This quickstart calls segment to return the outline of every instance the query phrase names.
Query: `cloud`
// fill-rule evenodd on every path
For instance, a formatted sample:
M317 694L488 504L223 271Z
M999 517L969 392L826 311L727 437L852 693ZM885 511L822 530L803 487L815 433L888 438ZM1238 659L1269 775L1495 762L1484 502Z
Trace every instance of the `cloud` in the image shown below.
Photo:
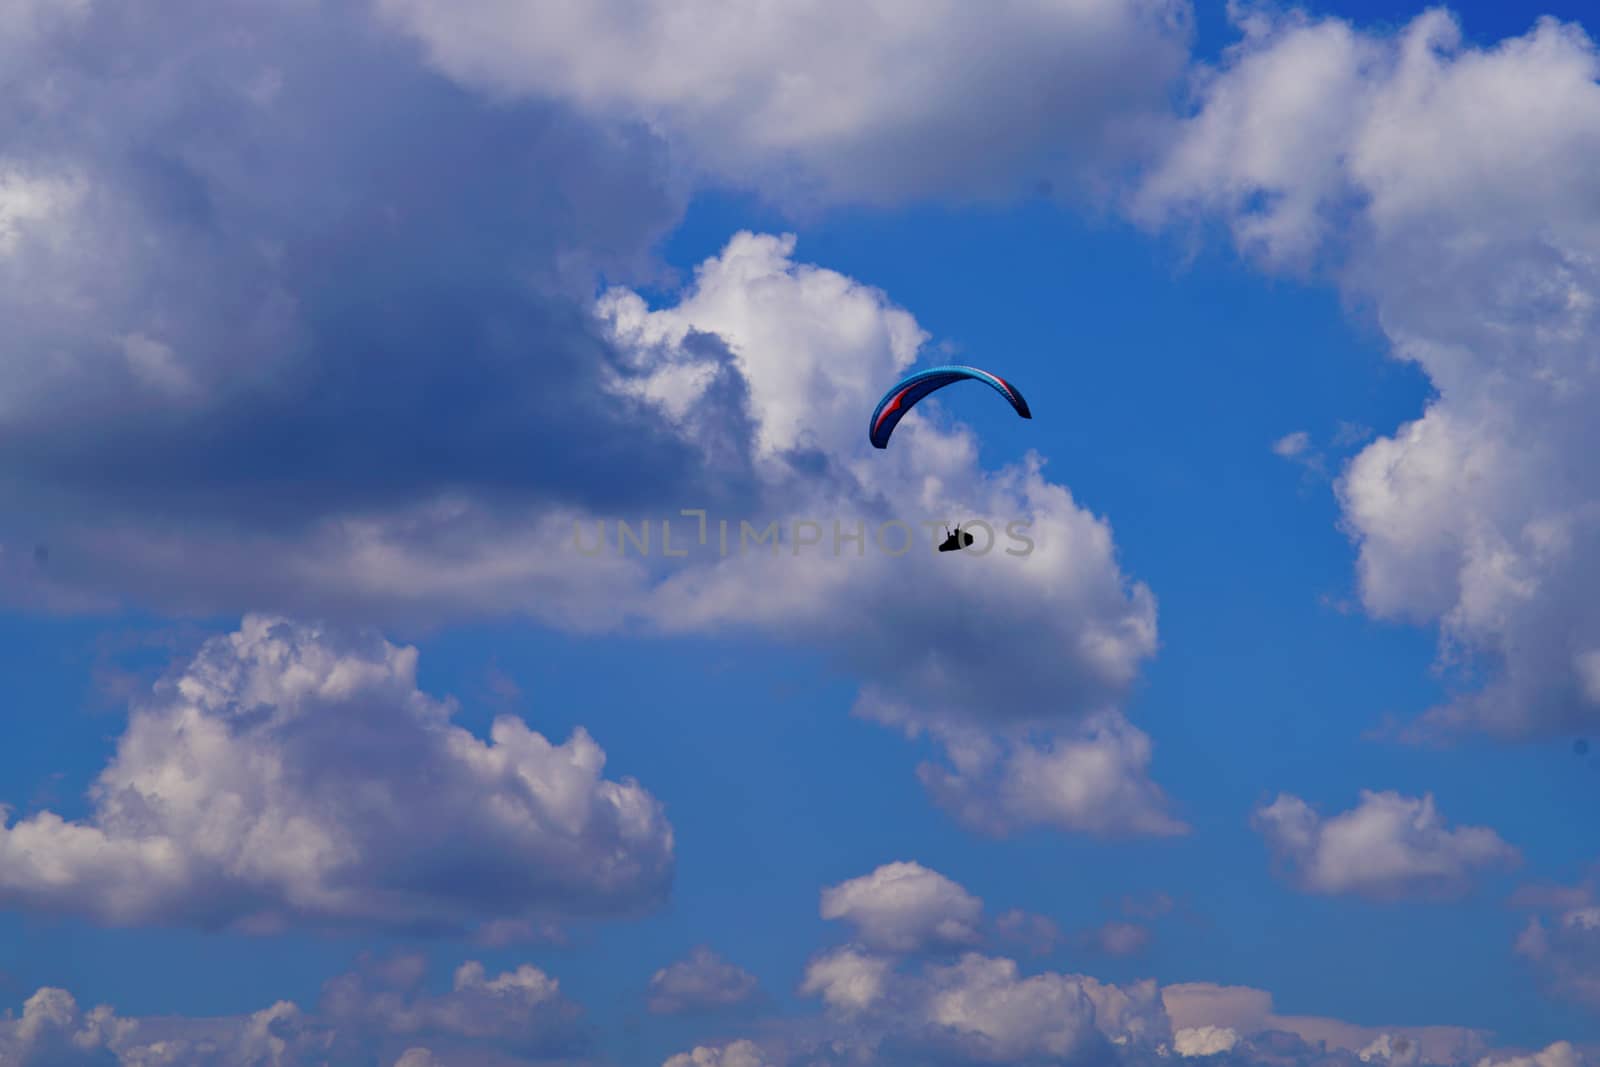
M368 632L349 633L251 615L236 632L211 640L135 711L112 759L92 788L93 814L77 823L45 811L0 827L0 900L13 909L84 914L106 923L172 923L268 930L289 922L459 933L487 923L629 913L663 900L673 869L673 834L657 802L635 782L603 779L604 753L581 727L564 744L553 744L511 715L497 718L486 741L451 723L454 707L416 689L417 650L393 645Z
M1482 871L1513 866L1521 860L1518 852L1487 827L1448 828L1430 793L1419 799L1394 793L1363 790L1356 808L1325 819L1300 798L1285 794L1255 812L1252 821L1278 860L1292 868L1297 885L1311 893L1390 899L1412 896L1455 897L1469 892L1474 876Z
M768 1059L759 1046L748 1040L738 1040L719 1046L698 1046L690 1052L678 1054L670 1057L664 1062L663 1067L773 1067L773 1061Z
M23 1067L46 1067L51 1064L66 1067L95 1067L102 1064L114 1067L119 1062L114 1048L126 1041L135 1024L117 1017L111 1008L101 1006L85 1013L66 990L43 987L25 1001L21 1018L4 1027L10 1031L0 1049L9 1048L7 1062Z
M822 918L845 921L854 928L854 944L834 955L820 957L815 979L808 978L812 993L821 993L836 980L865 993L841 995L840 1001L870 1002L882 993L885 961L892 957L971 950L996 940L1026 949L1033 956L1049 955L1070 941L1085 951L1119 957L1135 956L1148 946L1152 932L1142 924L1113 920L1068 936L1054 919L1013 908L985 920L982 901L950 878L912 861L883 864L871 873L822 890ZM1127 908L1153 917L1161 914L1167 898L1157 896L1153 902L1125 900Z
M553 515L570 532L572 510L671 501L721 485L736 500L749 476L688 448L667 420L610 389L622 366L589 310L597 270L614 279L655 278L649 247L678 218L684 194L670 186L661 142L637 126L599 125L549 101L500 106L472 98L419 64L410 46L364 24L365 9L179 0L151 19L132 19L114 5L73 5L73 18L26 15L11 74L31 91L8 96L0 124L0 313L9 325L0 347L0 481L16 504L0 524L8 599L61 608L124 602L213 615L264 607L320 614L481 607L494 584L542 567L531 539ZM743 411L736 399L697 415L738 439ZM53 547L48 569L29 566L24 550L42 541ZM500 606L532 600L526 575ZM114 75L93 59L118 54Z
M1047 480L1037 455L991 475L980 468L972 432L946 424L935 401L908 418L889 454L868 449L858 422L885 385L914 362L927 334L884 294L843 275L794 261L794 239L746 233L704 263L675 303L652 311L632 290L611 289L592 308L593 389L610 404L640 404L646 421L684 455L696 457L695 485L720 463L748 477L734 496L750 506L733 516L794 531L804 520L869 530L888 520L923 527L977 515L1023 525L1035 552L1021 557L999 550L954 562L931 551L796 553L789 544L723 558L705 544L685 560L583 551L582 527L616 518L619 499L563 495L557 487L472 483L468 463L450 488L398 475L366 506L351 487L299 481L301 521L247 491L255 474L229 475L230 492L197 491L180 502L143 495L135 479L98 492L82 523L54 529L48 569L0 551L10 588L94 607L113 594L173 610L214 611L254 605L336 619L381 617L415 625L510 612L589 632L641 626L658 635L756 630L824 653L863 681L857 712L914 733L932 729L952 754L983 730L1012 755L969 772L924 771L930 790L969 824L997 833L1036 824L1101 833L1169 833L1178 828L1148 776L1149 742L1113 712L1156 647L1155 601L1148 588L1122 574L1108 522L1080 508L1066 489ZM246 418L228 393L215 417L305 442L306 409ZM662 488L662 518L690 505L718 510L718 497ZM1066 785L1064 775L1093 769L1093 791ZM542 448L563 435L559 424L539 423ZM672 479L630 469L628 477L666 487ZM131 428L135 436L174 424L164 418ZM281 453L260 440L234 454ZM160 485L191 484L171 467ZM603 425L568 435L573 449ZM496 380L462 373L461 388ZM409 421L392 409L381 416L385 426ZM680 520L679 545L691 536L692 520ZM137 498L108 512L99 500ZM408 256L363 258L363 268ZM516 469L539 467L535 450Z
M1160 792L1148 780L1149 740L1113 712L1156 645L1154 596L1121 573L1108 524L1080 508L1065 488L1048 482L1036 455L993 474L980 469L972 432L942 419L943 400L923 404L902 424L889 451L870 449L859 418L915 359L926 335L887 295L832 271L794 261L794 238L741 233L697 269L694 282L672 305L651 310L636 293L614 289L598 305L640 381L697 362L694 338L712 334L724 344L751 397L755 467L767 488L766 509L752 524L770 521L797 536L764 550L734 543L724 556L717 515L707 514L704 546L682 526L688 559L662 571L641 612L664 633L759 630L822 651L863 681L857 713L913 734L931 730L958 767L921 772L934 797L970 824L996 830L1039 823L1114 833L1173 832ZM986 554L956 560L933 551L927 528L980 515L994 523L998 547ZM901 556L885 551L873 534L887 522L904 522L916 544ZM1035 551L1007 556L1004 526L1023 521ZM820 545L799 544L807 522ZM839 540L840 531L864 533L856 544ZM1071 774L1088 775L1088 789L1068 783ZM1031 727L1040 740L1024 741L1019 732ZM699 441L696 424L684 422L684 432ZM675 393L670 405L693 401Z
M964 948L987 940L981 902L952 880L913 862L884 864L869 875L824 890L824 918L845 919L857 928L858 942L824 952L809 962L799 993L822 1000L833 1020L827 1033L889 1061L1032 1062L1033 1057L1073 1060L1107 1051L1112 1043L1163 1039L1165 1023L1155 982L1112 987L1089 977L1053 973L1024 976L1015 961ZM1013 910L998 915L992 930L1007 938L1043 934L1059 938L1059 928L1048 919Z
M1169 1036L1157 986L1147 981L1119 987L1085 976L1046 972L1027 977L1013 960L969 952L947 962L923 956L914 967L903 966L911 957L890 958L847 947L821 956L810 964L801 995L821 997L830 1012L822 1025L781 1033L762 1046L783 1052L789 1062L814 1062L806 1057L824 1047L843 1059L853 1054L859 1062L1019 1063L1105 1060L1119 1047L1152 1051Z
M1287 435L1275 441L1272 447L1274 454L1284 458L1291 458L1302 456L1310 448L1310 435L1304 431L1299 431Z
M797 1067L894 1062L1114 1064L1142 1067L1176 1058L1215 1057L1242 1067L1322 1064L1477 1067L1583 1067L1585 1054L1563 1041L1534 1052L1492 1048L1485 1033L1460 1027L1364 1027L1326 1018L1276 1015L1266 991L1204 984L1159 987L1151 980L1112 985L1088 976L1046 971L1027 975L1013 960L968 952L955 959L877 957L850 948L821 958L874 964L872 995L836 996L846 987L826 980L801 991L826 1001L822 1015L767 1020L749 1037L706 1042L668 1059L663 1067ZM249 1016L200 1019L180 1016L124 1018L107 1005L85 1011L66 990L42 989L27 1001L21 1017L0 1018L0 1062L27 1067L103 1064L119 1067L260 1067L306 1067L333 1062L421 1067L468 1063L493 1067L585 1062L591 1033L554 978L527 964L494 975L470 960L457 968L450 989L433 991L420 956L363 957L352 971L330 980L312 1011L283 1000Z
M714 1010L747 1002L756 994L758 986L755 976L724 959L704 945L693 950L688 957L656 972L649 983L649 1010L659 1014L678 1014Z
M1010 909L997 916L994 923L995 931L1001 940L1027 947L1032 955L1045 955L1055 951L1064 940L1063 931L1057 922L1045 916L1033 914L1017 909Z
M1169 814L1164 792L1147 776L1152 747L1148 736L1117 713L1104 713L1044 744L998 741L989 736L966 731L948 733L944 739L949 767L927 762L918 768L919 776L935 800L968 828L1001 837L1021 828L1038 825L1102 836L1150 835L1167 836L1186 834L1189 827Z
M1180 1057L1191 1057L1216 1055L1232 1050L1240 1041L1239 1035L1231 1029L1212 1026L1204 1026L1179 1030L1174 1034L1173 1049Z
M1057 922L1046 917L1013 909L998 916L993 926L1001 940L1026 948L1033 955L1049 955L1070 941L1082 950L1107 956L1126 957L1139 954L1150 944L1152 933L1148 926L1132 922L1113 920L1075 933L1069 938Z
M1014 961L968 955L957 964L932 971L920 1021L931 1031L924 1039L974 1058L1014 1061L1045 1057L1064 1060L1083 1059L1113 1036L1124 1036L1122 1011L1128 1007L1126 992L1088 980L1049 973L1022 978ZM1147 999L1154 994L1153 983L1143 991Z
M1553 1043L1542 1050L1526 1055L1498 1058L1487 1056L1480 1060L1478 1067L1578 1067L1592 1061L1569 1042L1563 1041Z
M847 946L821 955L807 965L800 992L808 996L820 996L829 1007L845 1011L863 1011L870 1008L884 996L888 976L892 967L892 961Z
M1466 1027L1438 1026L1361 1026L1323 1017L1280 1015L1274 1012L1271 994L1264 990L1207 983L1185 983L1162 987L1162 1001L1174 1032L1174 1049L1184 1056L1221 1054L1227 1045L1230 1063L1283 1062L1284 1055L1305 1063L1329 1053L1345 1053L1349 1063L1384 1063L1473 1064L1490 1052L1490 1033Z
M310 1067L330 1063L380 1063L403 1067L436 1067L467 1062L492 1067L518 1067L557 1060L570 1064L588 1048L588 1035L578 1022L582 1010L561 994L558 982L528 964L492 977L475 961L459 967L451 991L435 995L418 987L424 968L403 960L386 967L371 966L329 981L317 1011L309 1012L286 1000L246 1016L210 1018L173 1017L123 1018L105 1004L85 1012L68 990L42 988L25 1002L21 1018L0 1018L0 1063L24 1067Z
M1459 693L1429 712L1407 737L1445 737L1471 730L1509 739L1557 735L1594 722L1600 709L1600 595L1600 474L1582 458L1593 454L1600 367L1594 360L1600 231L1590 180L1600 160L1600 54L1579 26L1542 18L1527 34L1484 47L1466 42L1454 17L1441 9L1423 13L1397 33L1359 31L1346 21L1252 10L1240 20L1244 39L1196 83L1195 113L1131 203L1136 215L1154 224L1220 218L1244 252L1275 270L1326 270L1352 302L1371 309L1398 359L1425 373L1435 393L1419 417L1372 441L1346 466L1336 488L1345 527L1356 541L1361 602L1374 617L1439 625L1441 662L1460 680Z
M431 1050L420 1047L416 1047L405 1050L392 1067L444 1067L441 1063L433 1054Z
M1148 147L1163 125L1168 90L1185 62L1192 14L1182 0L1051 0L1045 3L999 2L978 11L953 2L806 0L756 12L731 23L707 0L526 5L499 0L469 0L449 18L417 0L383 0L378 9L422 42L436 67L498 99L553 97L576 102L591 114L647 119L702 172L795 203L857 200L880 204L936 195L990 197L1011 195L1044 178L1090 177Z
M869 948L893 952L915 952L926 948L971 945L981 940L978 928L983 902L946 877L913 862L897 862L881 866L869 874L823 890L821 897L821 917L826 920L842 919L855 926L859 940Z
M431 1051L464 1041L531 1058L547 1058L582 1051L588 1036L580 1026L581 1008L563 995L558 981L535 966L525 965L491 977L482 964L472 960L457 967L449 993L431 994L419 988L423 967L403 957L400 967L368 967L329 981L324 990L317 1018L338 1029L428 1042Z
M1513 898L1513 904L1534 909L1515 942L1515 952L1533 967L1549 991L1559 996L1600 1009L1600 905L1596 902L1592 882L1581 886L1562 889L1551 887L1538 892L1524 891Z
M648 251L683 205L655 134L546 99L485 101L420 67L412 42L363 26L358 10L182 2L148 26L106 6L43 28L16 76L50 73L52 94L0 112L8 251L0 256L0 313L12 328L0 346L0 484L18 505L0 517L0 587L12 605L75 611L127 607L210 617L253 611L411 629L509 614L588 633L643 629L657 635L754 630L822 652L862 680L858 711L914 732L962 725L1009 731L1115 709L1156 647L1155 597L1121 571L1109 525L1047 479L1036 455L991 474L978 466L976 438L928 404L903 425L889 454L867 448L859 422L891 380L916 361L928 335L881 291L793 259L794 239L739 233L670 304L652 309L629 287L594 298L597 274L631 285L658 280ZM692 528L683 507L793 531L802 519L872 534L886 521L905 522L928 551L796 556L789 550L721 558L702 545L690 559L582 553L573 533L642 515L676 519L679 544ZM928 525L966 517L998 521L995 550L956 561L932 552ZM1097 0L1094 8L1006 15L1021 41L1036 15L1067 36L1104 19L1114 38L1133 7ZM1073 825L1042 801L1004 819ZM1037 551L1007 556L1015 520ZM100 77L93 55L122 56L116 78Z
M1149 944L1152 934L1147 927L1134 923L1111 921L1090 932L1089 943L1097 950L1108 955L1120 957L1132 956L1142 952Z

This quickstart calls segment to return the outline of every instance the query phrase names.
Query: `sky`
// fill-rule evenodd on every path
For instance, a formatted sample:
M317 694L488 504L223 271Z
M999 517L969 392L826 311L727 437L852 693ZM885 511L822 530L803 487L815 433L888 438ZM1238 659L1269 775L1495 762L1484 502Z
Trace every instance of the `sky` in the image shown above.
M704 0L250 1L0 0L0 886L0 1066L271 1067L950 1067L965 1066L1580 1067L1600 1063L1600 477L1594 473L1600 243L1600 57L1583 4L1411 6L1366 0L1298 7L1205 0L806 0L738 9ZM876 403L906 373L952 361L985 367L1024 392L1031 420L972 382L924 400L878 451L865 433ZM979 519L996 533L988 552L935 553L945 523Z

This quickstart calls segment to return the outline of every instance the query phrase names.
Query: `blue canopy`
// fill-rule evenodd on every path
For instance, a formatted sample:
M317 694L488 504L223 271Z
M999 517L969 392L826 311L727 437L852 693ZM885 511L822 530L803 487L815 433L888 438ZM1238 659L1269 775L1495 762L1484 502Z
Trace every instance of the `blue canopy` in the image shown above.
M869 437L874 447L884 450L894 429L911 408L931 393L962 380L975 380L983 382L1001 394L1021 417L1031 419L1031 412L1025 399L1012 385L995 375L977 368L958 365L948 365L911 373L887 392L874 411L869 430Z

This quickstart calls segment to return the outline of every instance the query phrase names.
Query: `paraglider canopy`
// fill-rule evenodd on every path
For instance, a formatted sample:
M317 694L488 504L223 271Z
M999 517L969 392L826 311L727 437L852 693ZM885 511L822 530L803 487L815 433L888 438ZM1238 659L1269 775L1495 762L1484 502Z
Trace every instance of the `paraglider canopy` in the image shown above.
M977 368L958 365L947 365L909 374L886 393L875 409L869 428L869 437L873 446L879 449L886 449L891 435L901 419L921 400L932 393L956 382L970 379L983 382L1002 395L1022 418L1031 419L1031 412L1026 401L1015 387L997 376Z

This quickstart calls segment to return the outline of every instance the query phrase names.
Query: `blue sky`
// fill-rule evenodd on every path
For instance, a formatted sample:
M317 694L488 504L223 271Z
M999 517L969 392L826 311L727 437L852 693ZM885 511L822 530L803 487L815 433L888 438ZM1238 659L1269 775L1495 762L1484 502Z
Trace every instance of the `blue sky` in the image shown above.
M663 1064L669 1067L1197 1061L1569 1067L1600 1060L1598 760L1573 745L1600 732L1600 483L1590 471L1598 243L1589 177L1600 156L1600 58L1575 3L1512 17L1503 5L1327 4L1306 9L1153 0L951 6L812 0L738 22L714 4L176 5L145 21L97 0L69 9L27 0L0 14L0 56L24 88L0 108L0 469L0 675L9 681L0 775L0 1064ZM1028 517L1042 537L1030 558L806 554L625 558L576 554L573 524L674 520L695 506L739 522ZM879 453L864 440L872 404L904 371L954 359L990 368L1026 392L1031 422L972 385L928 401Z

